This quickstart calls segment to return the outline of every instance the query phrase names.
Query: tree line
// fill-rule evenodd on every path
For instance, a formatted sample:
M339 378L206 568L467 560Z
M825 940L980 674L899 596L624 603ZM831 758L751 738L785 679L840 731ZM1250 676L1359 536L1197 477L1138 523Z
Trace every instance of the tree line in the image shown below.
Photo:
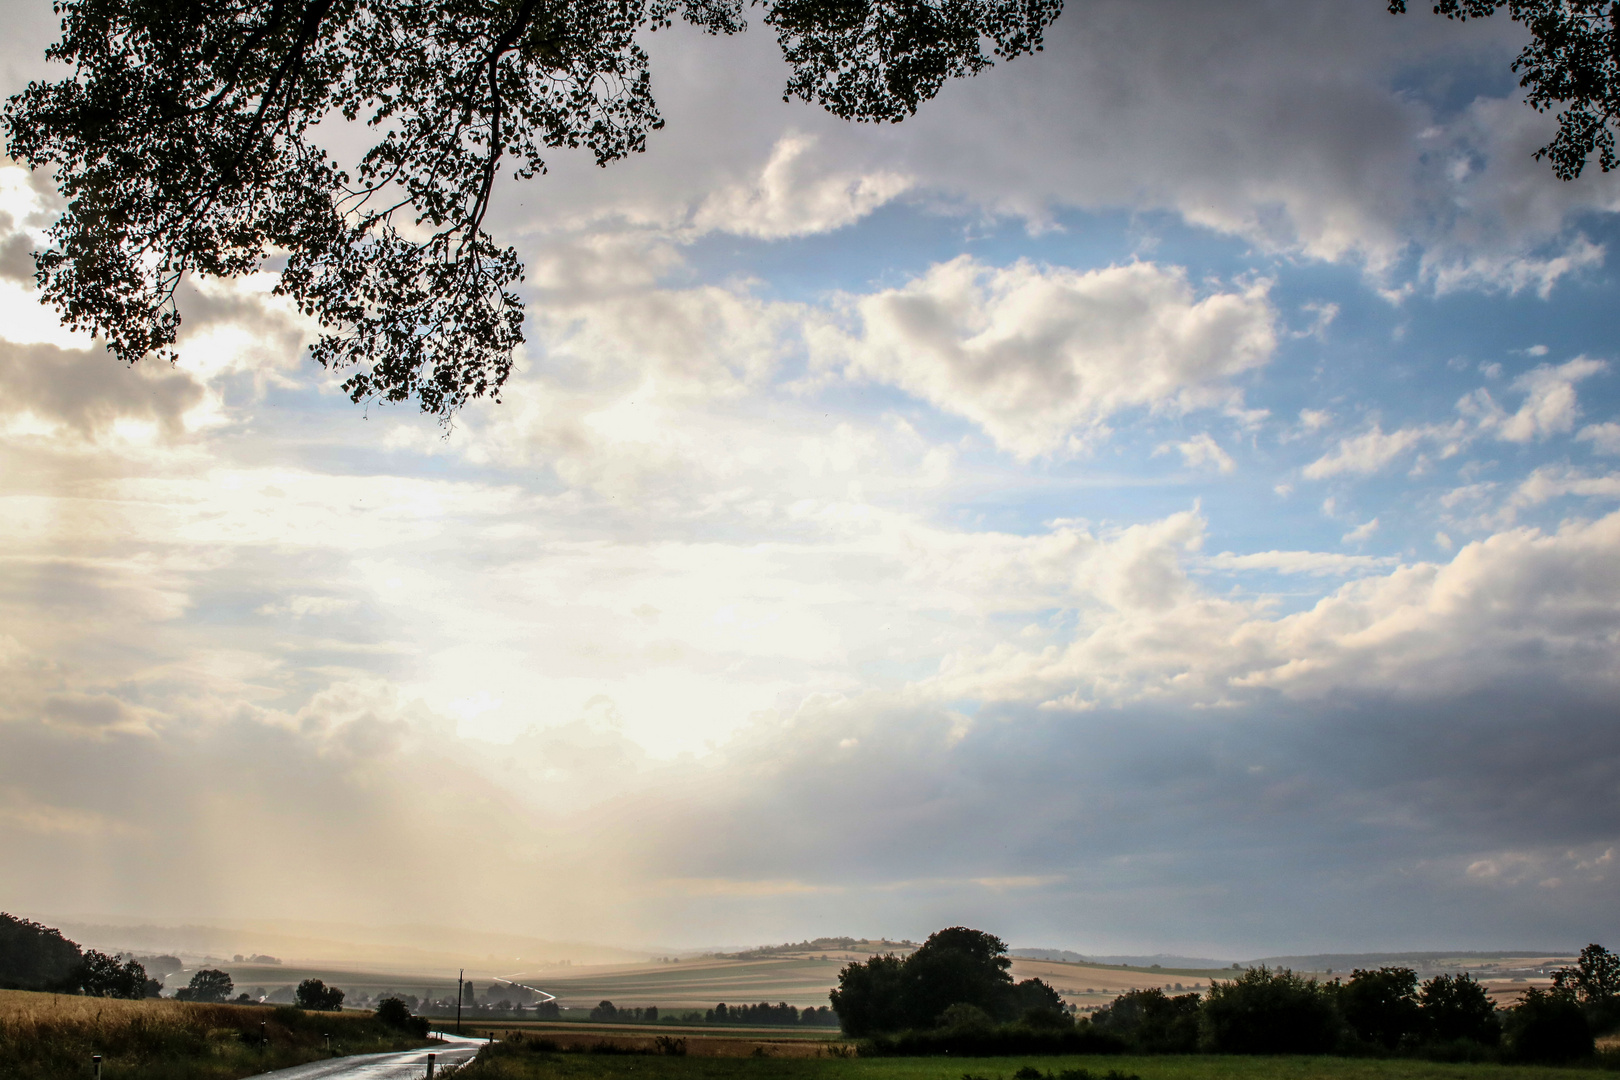
M838 1027L839 1020L835 1011L828 1006L799 1008L785 1002L773 1004L766 1002L747 1005L729 1005L722 1003L705 1010L660 1010L659 1006L635 1007L617 1007L611 1000L603 1000L590 1010L590 1020L597 1022L622 1023L662 1023L740 1025ZM549 1002L551 1019L559 1017L561 1012L554 1002Z
M1620 1028L1620 958L1595 943L1582 951L1576 965L1556 971L1550 989L1528 988L1514 1006L1499 1011L1472 976L1441 974L1421 983L1413 970L1399 966L1353 971L1349 978L1320 981L1284 969L1252 968L1227 981L1213 981L1207 993L1168 994L1159 988L1130 991L1093 1015L1076 1017L1049 986L1035 979L1014 983L1000 938L955 926L934 935L909 957L879 956L846 965L830 998L846 1033L867 1039L874 1052L985 1054L1075 1052L1287 1054L1411 1054L1450 1060L1570 1061L1592 1056L1595 1036Z
M164 984L148 976L143 966L133 959L126 960L94 950L84 950L56 929L0 911L0 988L44 991L104 997L136 999L159 996Z
M125 999L159 998L165 984L147 975L144 966L132 957L126 959L91 949L83 949L58 929L0 911L0 989L17 989ZM173 995L176 1000L202 1003L256 1004L245 992L232 999L235 988L231 975L221 969L203 968L194 973L187 986L178 988ZM293 997L298 1008L320 1011L339 1011L346 993L313 977L300 982Z

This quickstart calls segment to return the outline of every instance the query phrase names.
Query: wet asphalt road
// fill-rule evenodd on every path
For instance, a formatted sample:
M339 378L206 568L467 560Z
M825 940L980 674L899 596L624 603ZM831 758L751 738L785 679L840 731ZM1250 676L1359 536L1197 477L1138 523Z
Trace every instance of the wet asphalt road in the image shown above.
M426 1075L429 1054L435 1057L435 1073L445 1065L470 1061L486 1041L435 1032L435 1036L446 1040L441 1045L420 1049L343 1057L260 1074L253 1080L422 1080Z

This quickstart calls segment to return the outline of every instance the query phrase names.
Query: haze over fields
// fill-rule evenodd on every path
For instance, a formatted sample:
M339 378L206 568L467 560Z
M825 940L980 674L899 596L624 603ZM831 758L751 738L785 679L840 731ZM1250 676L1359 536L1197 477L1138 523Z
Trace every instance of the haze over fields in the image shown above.
M311 329L258 279L188 286L179 364L123 368L35 302L27 257L59 204L45 182L0 166L0 906L54 923L244 925L306 920L582 943L602 961L858 932L908 939L962 923L1032 948L1195 957L1615 945L1620 896L1620 351L1620 176L1561 182L1531 156L1555 122L1522 106L1510 66L1522 33L1509 21L1388 16L1383 0L1105 0L1070 4L1040 53L953 85L902 125L853 127L779 95L785 72L767 31L713 41L682 25L648 40L666 124L640 158L602 170L560 151L548 176L503 188L488 223L528 261L529 343L501 403L474 403L446 430L404 408L356 408L301 354ZM0 92L44 76L56 20L44 0L3 0ZM423 939L421 964L498 950Z

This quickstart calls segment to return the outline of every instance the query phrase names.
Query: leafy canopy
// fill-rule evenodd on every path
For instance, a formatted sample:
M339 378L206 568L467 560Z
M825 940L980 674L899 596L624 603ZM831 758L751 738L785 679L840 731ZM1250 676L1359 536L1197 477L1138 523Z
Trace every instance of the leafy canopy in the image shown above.
M1432 11L1455 20L1486 17L1505 7L1512 19L1525 25L1532 37L1512 65L1532 107L1544 113L1560 106L1558 134L1535 153L1536 160L1549 160L1555 173L1564 181L1578 178L1593 155L1604 173L1620 165L1616 154L1615 127L1620 121L1620 0L1438 0ZM1405 13L1407 0L1390 0L1388 7L1392 13Z
M498 395L522 337L521 261L483 228L498 177L535 178L553 150L584 148L600 166L644 149L648 133L662 126L640 37L681 17L713 34L733 34L745 28L743 0L56 0L63 34L46 55L74 68L67 79L32 83L4 108L9 154L30 168L51 170L67 207L35 261L37 284L68 326L100 336L127 363L155 354L172 360L180 320L175 291L188 274L235 277L279 266L276 289L320 326L312 356L328 369L350 371L343 386L353 400L416 401L424 411L446 417L472 398ZM1039 48L1063 0L754 0L792 69L784 92L856 121L900 121L952 79ZM322 143L357 139L371 143L345 166Z

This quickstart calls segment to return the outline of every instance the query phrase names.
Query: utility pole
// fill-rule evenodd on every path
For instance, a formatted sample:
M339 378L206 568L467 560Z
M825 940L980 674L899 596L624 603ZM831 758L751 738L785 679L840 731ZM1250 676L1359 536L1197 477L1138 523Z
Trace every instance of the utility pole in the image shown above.
M461 1015L463 995L464 969L461 969L458 975L458 991L456 1013L456 1031L459 1036L461 1033Z

